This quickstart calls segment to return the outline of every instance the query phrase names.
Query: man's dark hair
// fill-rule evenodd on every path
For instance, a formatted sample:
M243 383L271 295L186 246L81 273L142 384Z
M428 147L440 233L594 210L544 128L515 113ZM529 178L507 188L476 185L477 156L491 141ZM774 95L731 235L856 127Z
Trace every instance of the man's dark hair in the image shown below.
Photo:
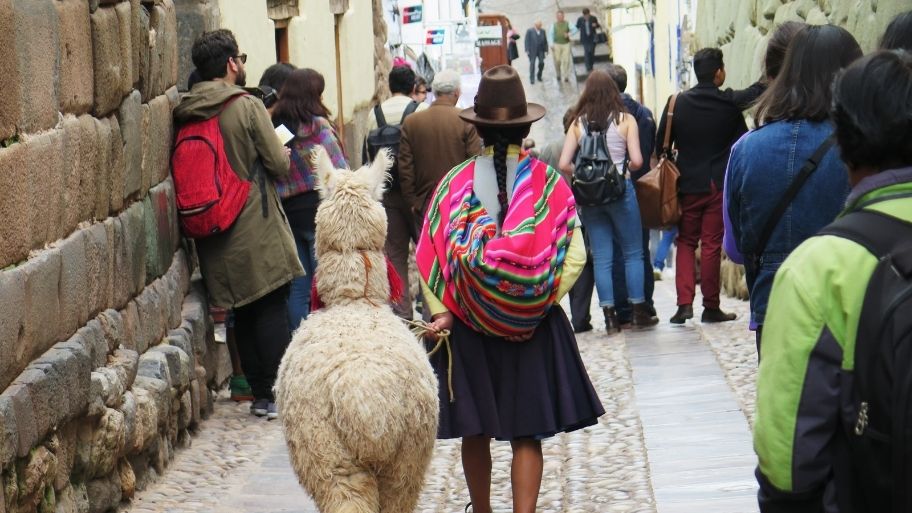
M695 53L693 60L693 68L699 83L713 82L716 72L724 67L723 56L723 52L717 48L703 48Z
M868 167L881 171L912 165L912 70L912 54L901 50L880 50L857 61L845 70L835 81L833 96L832 118L835 125L835 131L843 160L852 168Z
M880 48L885 49L902 49L912 52L912 11L907 11L896 16L888 26L881 40Z
M627 85L627 74L625 68L618 64L609 64L605 70L615 83L618 89L621 93L625 92Z
M227 63L229 59L238 55L239 51L236 39L231 31L224 29L217 30L203 33L194 43L191 52L191 58L202 80L206 81L224 77L227 73Z
M584 15L589 15L590 13L590 12L589 8L583 8L582 13Z
M416 76L413 70L407 66L397 66L392 69L389 75L389 85L390 89L393 94L399 94L408 95L412 93L415 85Z
M821 121L827 118L831 104L833 80L840 70L846 67L862 55L862 51L854 37L843 28L833 25L807 26L797 33L789 46L779 75L758 101L757 119L760 124L785 119Z
M292 72L297 68L292 64L282 62L284 63L277 63L270 66L264 71L258 85L271 87L274 91L281 91L282 87Z

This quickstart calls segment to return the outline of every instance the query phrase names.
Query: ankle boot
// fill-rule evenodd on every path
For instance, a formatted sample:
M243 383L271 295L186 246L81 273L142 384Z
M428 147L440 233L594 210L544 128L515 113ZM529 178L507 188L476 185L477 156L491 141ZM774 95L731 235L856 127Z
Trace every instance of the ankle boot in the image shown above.
M656 325L659 321L657 317L653 315L649 307L645 303L633 304L633 315L632 324L634 328L641 328L650 327Z
M671 323L676 324L682 324L688 319L693 318L693 312L692 305L679 305L676 313L670 320Z
M609 335L620 332L620 324L614 307L602 307L605 320L606 327L606 331Z

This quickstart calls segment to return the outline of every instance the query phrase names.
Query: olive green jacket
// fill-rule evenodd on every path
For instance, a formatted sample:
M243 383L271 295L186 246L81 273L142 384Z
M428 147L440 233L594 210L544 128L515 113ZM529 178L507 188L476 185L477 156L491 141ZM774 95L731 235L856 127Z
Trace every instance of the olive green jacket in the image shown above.
M289 173L289 158L285 155L280 141L275 134L269 115L261 101L249 95L235 100L221 112L219 121L227 157L234 171L244 180L252 180L247 202L234 224L224 233L195 240L201 269L212 304L224 307L241 307L258 299L304 273L296 252L296 246L272 180ZM176 130L185 122L206 119L218 115L223 103L243 90L220 81L207 81L196 84L174 111ZM265 184L266 214L264 218L261 180L251 176L258 157L266 173Z

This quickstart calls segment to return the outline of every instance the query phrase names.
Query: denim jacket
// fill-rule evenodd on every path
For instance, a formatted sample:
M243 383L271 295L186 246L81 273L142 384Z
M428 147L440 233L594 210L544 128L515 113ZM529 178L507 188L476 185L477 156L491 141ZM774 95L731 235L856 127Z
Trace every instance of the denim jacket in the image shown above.
M726 175L725 197L727 214L731 223L730 237L748 262L758 248L760 235L780 198L784 195L790 184L809 158L834 130L828 121L784 120L770 123L743 136L733 147ZM751 323L755 326L763 323L775 273L787 257L798 245L835 219L843 207L850 189L847 172L835 145L825 156L789 206L776 226L762 255L762 262L758 270L748 265L747 277L752 313Z

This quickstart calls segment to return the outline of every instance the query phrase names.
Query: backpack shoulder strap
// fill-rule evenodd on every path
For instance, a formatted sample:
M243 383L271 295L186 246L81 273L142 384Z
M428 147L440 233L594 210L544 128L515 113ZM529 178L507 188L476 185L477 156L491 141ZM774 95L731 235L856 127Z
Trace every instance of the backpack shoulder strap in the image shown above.
M378 128L382 128L387 126L387 122L383 113L382 109L381 104L374 105L374 113Z
M415 112L419 106L418 102L413 100L406 108L404 112L400 121L400 125L404 123L407 116Z
M764 252L774 230L785 212L811 174L816 170L820 162L833 146L835 142L835 136L830 136L820 145L806 162L795 177L767 220L764 226L753 254L756 258L760 258Z
M857 243L864 247L873 255L879 259L887 255L896 247L897 241L912 239L912 223L897 218L874 210L857 210L849 213L823 228L817 235L831 235L841 237Z

